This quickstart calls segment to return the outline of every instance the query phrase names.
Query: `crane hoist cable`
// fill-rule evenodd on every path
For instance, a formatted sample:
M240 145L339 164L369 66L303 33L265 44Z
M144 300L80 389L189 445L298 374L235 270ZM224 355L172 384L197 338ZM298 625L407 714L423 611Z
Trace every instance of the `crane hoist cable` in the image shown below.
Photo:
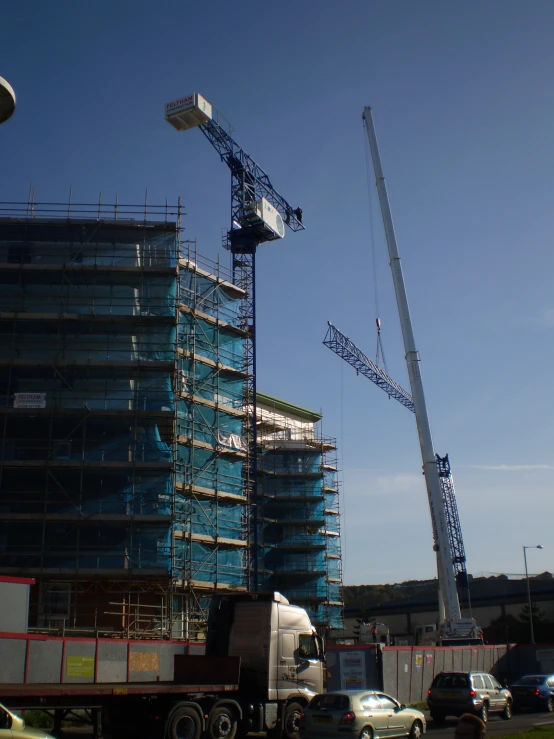
M366 183L368 195L367 199L370 227L370 236L371 258L373 277L373 288L375 315L376 333L376 355L375 364L379 367L381 361L385 372L388 375L388 370L381 333L381 325L379 299L378 274L377 263L377 254L375 234L375 222L373 204L373 196L372 169L371 158L367 136L363 135L364 143L366 174Z

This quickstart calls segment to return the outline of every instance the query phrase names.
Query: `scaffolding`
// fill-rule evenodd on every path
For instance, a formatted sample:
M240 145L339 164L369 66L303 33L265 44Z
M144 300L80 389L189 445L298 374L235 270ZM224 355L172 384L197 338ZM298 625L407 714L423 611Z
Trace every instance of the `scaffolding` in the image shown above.
M181 247L178 304L177 378L178 390L176 421L176 470L175 501L177 522L175 538L175 575L181 588L194 592L194 599L186 598L187 621L201 629L205 623L210 595L217 590L246 591L248 586L248 503L244 481L244 468L249 458L248 445L244 442L243 427L246 417L244 408L245 358L244 344L247 333L240 328L239 310L246 293L231 282L231 273L218 264L197 256L195 242L182 242Z
M282 592L290 601L305 607L313 623L323 632L343 627L343 607L340 591L342 580L338 475L335 439L323 437L315 428L322 415L259 392L257 398L259 497L262 502L262 514L259 518L259 540L263 553L262 575L265 588Z
M180 243L181 206L65 205L28 203L0 205L0 417L2 445L0 464L0 573L36 577L30 625L55 632L112 633L129 637L152 636L194 637L204 620L205 594L220 589L246 589L248 538L242 468L248 453L242 440L243 335L236 322L243 295L218 264L201 264L191 243Z
M249 331L243 325L246 290L233 283L231 270L198 255L195 242L181 240L181 206L31 203L0 205L0 574L36 578L31 594L30 629L51 633L186 639L203 638L210 597L216 592L245 591L250 587L252 536L257 536L261 587L279 591L306 608L321 630L342 627L340 539L336 444L314 430L321 415L258 393L259 474L258 529L252 532L252 448L247 438L255 416L250 401Z

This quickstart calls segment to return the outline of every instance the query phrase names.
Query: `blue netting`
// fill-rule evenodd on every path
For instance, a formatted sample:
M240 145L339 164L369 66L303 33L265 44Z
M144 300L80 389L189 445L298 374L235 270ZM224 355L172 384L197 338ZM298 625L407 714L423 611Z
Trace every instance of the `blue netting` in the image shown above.
M306 498L322 496L322 479L309 479L298 476L290 477L275 477L268 475L263 478L263 484L264 494L281 498L292 498L300 496Z
M119 333L113 331L109 332L104 324L95 326L99 333L83 332L76 323L74 327L69 328L65 323L62 331L57 321L51 327L43 324L42 331L34 333L0 334L0 358L8 358L18 356L55 363L74 361L78 362L93 361L133 361L152 362L157 361L172 362L174 358L175 327L164 325L147 327L138 325L132 326L123 324L119 327L126 330Z
M340 559L328 558L326 562L327 568L327 574L329 578L334 579L339 579L341 576L341 564Z
M120 316L175 316L175 279L171 277L138 286L130 285L85 284L65 282L51 285L14 283L10 285L3 285L0 295L0 311L39 312L57 317L60 313L91 316L115 315Z
M240 302L236 297L236 293L230 294L220 283L217 287L213 279L208 279L194 271L182 270L180 274L179 299L182 303L235 326L239 325L239 312Z
M84 226L80 236L86 240L83 244L76 240L51 241L44 238L33 243L0 243L0 263L21 263L41 265L65 265L69 267L91 266L106 267L149 267L168 268L175 267L177 263L177 232L162 233L142 230L140 243L125 243L121 231L116 228L112 230L109 242L101 242L110 226L104 228L99 220L95 224L89 224L88 230ZM34 228L32 235L36 238L44 237L48 232L48 224L41 233Z
M264 587L280 590L290 600L303 605L311 599L340 602L339 584L328 583L328 579L340 579L340 537L328 536L333 532L338 533L338 515L329 512L337 510L337 493L325 491L323 487L337 489L336 470L324 468L324 456L318 451L299 448L281 449L264 451L258 465L263 472L261 492L264 496L264 518L271 519L277 523L261 523L259 537L263 544ZM314 624L325 626L332 625L338 628L342 623L341 609L323 605L307 608ZM283 504L286 499L286 509Z
M234 331L211 323L189 314L181 314L179 318L179 333L178 344L180 348L189 353L198 355L238 370L242 369L244 361L244 338Z
M325 573L327 569L327 563L324 551L319 550L311 552L289 552L278 549L266 549L264 553L264 562L267 568L271 569L275 573L302 572Z
M261 456L260 468L265 471L272 472L278 474L298 474L303 475L321 473L321 455L316 452L306 452L302 450L292 450L287 453L267 451Z
M190 394L229 406L235 409L242 409L243 403L243 392L244 380L236 378L236 376L214 367L180 357L179 364L181 383L180 390L181 394Z
M180 578L196 581L227 584L243 588L247 585L245 552L241 549L234 550L218 549L195 542L190 542L177 539L174 546L174 573Z
M200 404L181 400L177 403L177 435L189 438L193 437L197 440L213 445L221 445L244 452L246 448L242 438L242 419Z
M243 540L245 536L243 521L243 505L231 504L220 501L192 499L176 493L175 499L176 521L175 530L187 532L214 537L220 537L238 540Z
M177 485L192 485L234 494L244 496L244 482L242 477L243 463L241 459L222 457L215 453L208 450L187 447L179 445L177 449L176 470L176 479Z
M75 522L46 523L43 530L42 523L26 522L0 522L0 537L7 542L5 551L0 552L0 566L7 567L110 569L150 568L169 573L171 561L170 530L166 525L159 526L149 525L132 526L121 524Z

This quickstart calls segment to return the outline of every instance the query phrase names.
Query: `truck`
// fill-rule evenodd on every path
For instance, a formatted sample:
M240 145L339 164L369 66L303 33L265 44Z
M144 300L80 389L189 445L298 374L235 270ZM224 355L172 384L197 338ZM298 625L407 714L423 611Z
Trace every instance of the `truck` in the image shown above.
M253 731L266 731L271 739L297 739L301 712L314 695L323 691L325 657L324 644L303 608L293 605L282 595L276 592L215 595L211 600L204 653L193 653L198 646L161 640L88 639L73 637L54 637L42 634L0 633L0 702L11 710L39 709L52 711L55 718L54 733L59 732L63 718L70 710L85 709L91 713L95 739L101 739L103 732L117 739L145 736L165 739L234 739Z

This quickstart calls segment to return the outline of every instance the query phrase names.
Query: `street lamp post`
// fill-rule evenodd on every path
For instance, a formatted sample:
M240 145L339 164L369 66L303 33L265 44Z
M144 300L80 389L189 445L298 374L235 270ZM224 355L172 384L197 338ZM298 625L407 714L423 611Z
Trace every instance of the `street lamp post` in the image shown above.
M15 93L12 87L4 78L0 77L0 125L10 118L14 112L15 108Z
M526 550L535 548L539 549L543 549L543 545L536 545L534 546L523 546L523 550L525 567L525 572L527 589L528 603L529 614L530 636L530 643L533 644L535 643L534 638L533 619L532 614L532 606L530 586L530 582L528 572L526 554Z

